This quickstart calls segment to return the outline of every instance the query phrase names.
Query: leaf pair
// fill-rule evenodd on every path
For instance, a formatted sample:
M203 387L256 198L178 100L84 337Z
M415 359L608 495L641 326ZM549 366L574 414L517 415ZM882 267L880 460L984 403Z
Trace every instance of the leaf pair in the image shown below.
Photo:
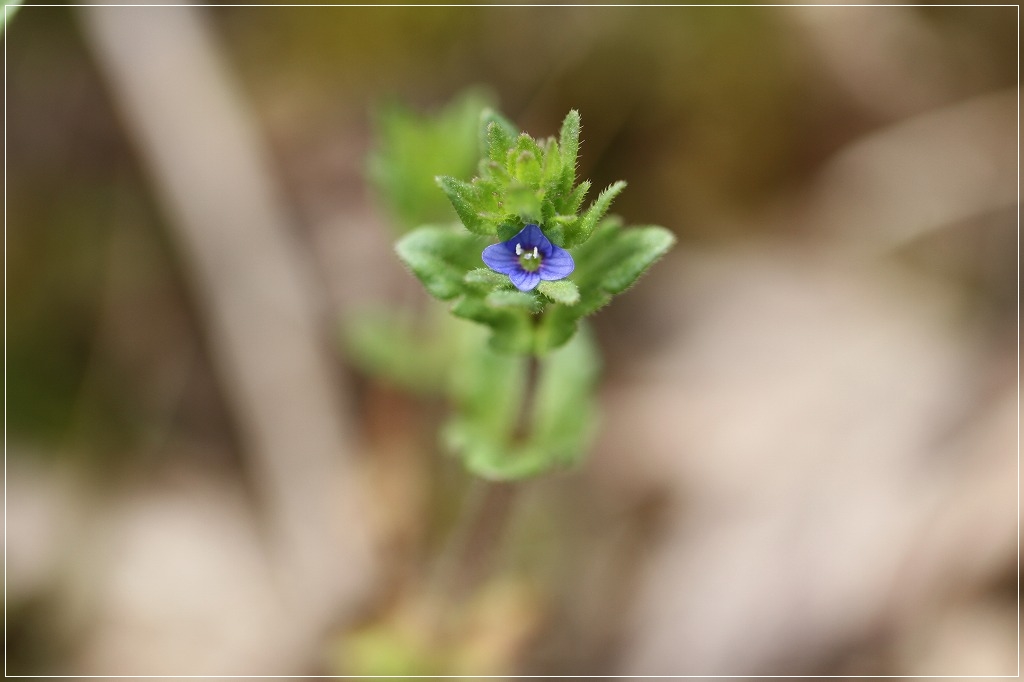
M356 319L346 329L346 346L352 358L364 369L395 385L417 393L445 395L456 407L442 432L448 451L461 458L473 473L492 480L512 480L574 465L582 456L594 430L595 410L593 391L600 361L590 333L580 333L568 344L540 360L493 351L482 327L446 315L414 325L406 316L380 313ZM530 404L524 407L529 363L535 361L537 381Z
M467 348L466 361L456 368L452 394L458 412L446 427L444 436L449 448L462 458L468 468L479 476L493 480L511 480L539 474L554 468L564 468L576 463L585 451L595 423L594 386L597 378L598 358L590 335L585 333L543 359L535 360L489 352L485 347ZM528 362L539 362L532 404L522 402L527 393Z
M673 235L663 228L653 226L624 229L616 219L606 219L594 230L590 241L571 250L577 268L568 279L544 282L533 292L516 291L507 277L481 267L480 254L487 242L454 226L447 227L431 226L419 228L399 241L396 248L399 256L434 297L453 302L451 310L454 315L486 325L492 329L491 346L505 352L541 355L561 346L575 333L579 320L604 306L613 296L626 290L658 259L668 251L675 241Z

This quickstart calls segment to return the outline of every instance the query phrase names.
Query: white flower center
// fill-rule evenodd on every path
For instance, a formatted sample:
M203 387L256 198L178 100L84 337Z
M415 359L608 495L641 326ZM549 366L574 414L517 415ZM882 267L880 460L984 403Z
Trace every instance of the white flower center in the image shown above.
M521 243L517 243L516 248L516 255L521 257L525 259L539 259L539 251L537 245L533 248L532 252L524 252Z

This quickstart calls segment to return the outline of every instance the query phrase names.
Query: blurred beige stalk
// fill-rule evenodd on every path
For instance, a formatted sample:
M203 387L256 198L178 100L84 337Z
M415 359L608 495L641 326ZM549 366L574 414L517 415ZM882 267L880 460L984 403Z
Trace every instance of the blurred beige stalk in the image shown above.
M960 74L951 66L948 46L943 43L943 37L927 22L918 8L899 6L882 6L820 5L816 6L792 6L781 9L779 14L794 29L794 33L815 56L818 68L828 73L829 81L838 85L865 110L889 119L910 115L949 101L955 94Z
M985 94L894 123L856 140L838 153L819 174L807 221L846 252L873 257L897 249L928 233L998 211L1011 211L1017 202L1015 130L1018 93L1014 90Z
M193 486L174 499L151 501L142 513L161 521L152 530L172 528L183 545L170 551L202 554L189 581L136 571L137 587L151 592L121 624L133 637L90 662L96 673L164 674L297 673L303 670L257 667L296 664L296 652L288 646L305 646L365 588L369 557L357 487L349 414L330 359L318 291L310 278L312 265L294 237L283 197L270 173L267 154L199 8L155 7L88 7L81 10L82 25L126 125L149 172L204 321L208 345L242 440L247 465L259 490L269 532L262 535L246 517L245 505L229 504L230 514L220 521L187 510L215 512L216 505L194 506L189 499L216 501L218 495ZM217 598L235 592L233 583L242 574L252 577L278 599L265 609L236 609L243 601ZM148 601L194 604L190 617L160 623L146 643L139 642L145 621L161 611L144 612ZM122 558L136 557L152 569L160 567L150 551L128 545ZM200 656L232 637L242 638L227 649L233 656ZM269 569L230 570L233 562L269 562ZM151 537L139 520L124 531L137 539ZM232 550L233 540L251 547L241 553ZM206 608L202 637L194 628ZM227 566L219 566L209 552L222 557ZM190 595L209 594L208 602Z

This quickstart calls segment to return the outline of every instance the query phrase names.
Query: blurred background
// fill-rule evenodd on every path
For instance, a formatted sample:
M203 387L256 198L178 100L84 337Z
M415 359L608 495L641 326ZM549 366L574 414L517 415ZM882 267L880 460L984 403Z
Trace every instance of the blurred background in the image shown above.
M1015 675L1017 669L1017 7L343 7L79 8L26 6L6 28L6 671L10 674L140 674ZM472 509L468 475L436 445L445 406L359 372L341 340L345 323L366 310L422 308L424 295L392 254L396 217L372 189L366 172L379 108L390 103L435 114L470 87L535 136L554 135L570 107L584 120L580 175L601 187L624 177L630 185L612 209L630 224L664 224L680 241L671 254L593 321L603 360L600 433L583 467L523 485L490 576L459 612L453 632L434 633L424 578L443 569L446 539Z

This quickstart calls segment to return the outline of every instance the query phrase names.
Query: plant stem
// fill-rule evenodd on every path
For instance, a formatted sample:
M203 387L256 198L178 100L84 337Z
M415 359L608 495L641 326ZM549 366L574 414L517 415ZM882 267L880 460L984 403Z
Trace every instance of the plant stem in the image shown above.
M460 525L453 533L452 543L456 545L455 563L447 576L443 591L450 601L458 603L472 594L488 574L492 567L505 533L519 486L514 483L477 480L473 482Z
M508 537L508 525L522 484L517 482L499 482L476 479L471 484L456 526L451 532L438 560L432 587L437 599L433 620L439 630L446 630L451 624L447 616L476 592L492 571L503 541ZM519 408L511 435L511 445L521 444L529 439L542 367L539 359L532 354L526 357L524 381Z
M540 361L535 355L529 355L526 360L525 377L522 396L516 421L512 433L511 440L512 444L521 444L529 437L532 425L536 394L539 383L540 368Z
M447 604L456 604L472 594L490 571L507 529L509 519L520 484L512 482L496 482L477 479L472 482L457 524L452 531L439 559L434 581L437 593ZM536 356L531 355L526 358L525 376L521 401L511 436L511 444L518 444L527 440L531 429L541 369L540 362Z
M474 479L472 483L457 524L441 552L432 581L428 586L428 600L423 622L427 636L439 646L453 638L458 636L462 626L463 607L477 591L492 570L503 538L507 536L506 532L516 496L520 488L518 484Z

